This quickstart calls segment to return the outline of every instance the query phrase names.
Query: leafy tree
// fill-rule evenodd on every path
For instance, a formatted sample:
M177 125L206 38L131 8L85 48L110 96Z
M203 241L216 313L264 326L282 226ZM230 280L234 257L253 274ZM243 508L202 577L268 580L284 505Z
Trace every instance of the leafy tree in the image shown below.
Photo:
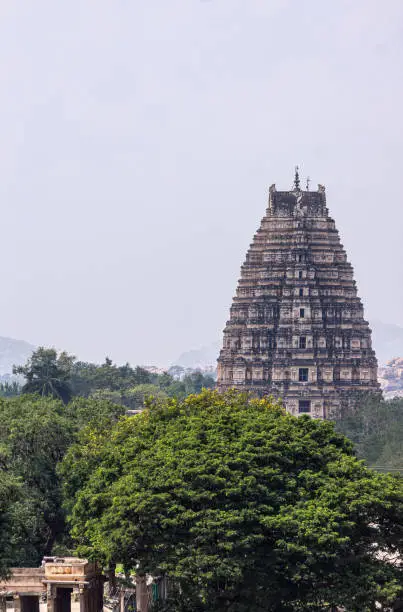
M145 404L146 399L150 397L155 398L161 400L168 397L166 392L162 390L159 386L151 384L142 384L134 387L130 389L125 393L124 400L125 405L133 409L143 408Z
M140 384L149 384L152 380L151 374L144 369L138 366L134 369L128 364L121 366L116 365L107 357L102 365L98 365L84 362L75 362L72 372L72 386L74 395L88 396L97 391L101 391L105 390L122 392Z
M66 408L65 413L69 421L75 432L79 431L93 421L107 422L109 426L126 413L124 407L107 399L101 398L73 398Z
M207 389L211 389L215 387L215 382L213 378L198 371L197 371L187 374L180 380L176 380L171 377L171 381L167 385L168 381L165 377L161 386L161 379L156 379L156 384L160 385L170 397L174 397L179 399L183 399L188 395L201 392L203 388ZM163 375L167 377L167 375Z
M9 569L13 563L14 556L16 552L11 542L11 534L13 530L13 505L19 496L19 484L17 480L5 470L3 465L0 465L0 579L7 578Z
M358 457L365 459L370 466L383 471L395 471L403 473L403 397L387 401L376 395L363 394L361 398L354 407L342 413L336 422L336 428L354 442Z
M62 351L59 356L56 349L39 347L32 355L25 366L13 366L13 373L23 375L26 381L22 389L22 393L37 393L42 396L50 396L62 400L65 404L70 400L72 394L70 382L72 368L75 358Z
M112 402L116 405L124 406L127 409L138 409L143 408L146 398L151 397L159 398L160 399L168 397L166 393L160 389L157 385L149 384L142 384L131 388L119 391L114 391L107 389L102 389L94 391L90 396L91 399L96 400L102 400Z
M183 383L185 384L186 394L196 393L200 393L203 388L208 389L213 389L215 386L215 382L212 377L203 375L200 371L196 371L186 376L183 379Z
M13 396L21 393L37 393L43 396L51 396L58 399L62 399L65 404L73 397L93 397L99 399L105 399L130 408L134 408L143 404L145 394L141 391L140 387L146 390L148 385L153 396L162 396L178 397L182 399L192 393L199 393L202 388L213 388L216 382L210 377L198 372L188 374L180 381L175 379L166 372L162 374L153 374L138 365L134 369L127 363L120 366L114 364L110 358L106 357L104 363L100 365L87 362L76 361L74 357L63 352L58 355L55 349L42 347L33 353L25 366L14 366L13 372L25 376L25 383L21 390L17 383L0 385L0 396Z
M391 564L390 559L403 552L403 487L401 478L372 472L355 458L351 442L335 431L332 423L286 415L281 407L268 400L256 400L236 391L223 394L205 391L181 402L174 400L152 402L141 415L119 421L111 430L95 423L80 432L79 441L70 448L61 466L72 531L81 553L157 575L166 573L175 581L181 594L174 610L246 612L277 610L319 610L336 605L360 612L374 609L375 601L390 605L402 593L403 571L401 563Z
M121 391L106 389L97 389L88 396L91 400L112 402L116 405L125 406L124 395Z
M73 440L73 427L65 415L63 403L59 400L29 396L21 396L11 399L0 399L0 448L4 457L3 466L9 478L16 478L20 484L20 495L9 511L12 518L12 528L9 532L9 541L14 550L13 565L37 565L44 554L49 554L56 538L65 529L64 514L61 507L61 493L60 482L56 472L56 466Z
M81 428L92 422L103 423L107 430L126 411L123 407L106 401L75 397L66 407L62 401L47 397L23 395L13 399L0 399L0 572L4 572L4 568L12 566L37 566L44 555L50 554L56 544L68 546L69 541L62 504L61 483L56 468Z
M107 357L105 363L100 366L90 363L76 362L73 367L71 383L74 395L104 399L123 405L131 409L142 407L146 396L150 395L161 398L166 396L183 398L192 393L199 393L202 388L212 388L216 385L212 377L204 375L200 372L194 372L184 376L182 380L176 380L169 373L157 374L152 374L140 367L132 368L127 364L120 366L116 365Z
M20 395L21 393L22 388L20 384L16 381L8 382L7 380L6 382L0 383L0 397L14 397Z
M166 387L166 392L168 396L172 398L176 398L182 400L187 396L187 392L185 383L183 381L175 380L170 384L170 385Z
M169 374L166 372L162 373L164 374L155 375L154 384L157 384L161 389L166 390L167 390L174 381L173 377Z

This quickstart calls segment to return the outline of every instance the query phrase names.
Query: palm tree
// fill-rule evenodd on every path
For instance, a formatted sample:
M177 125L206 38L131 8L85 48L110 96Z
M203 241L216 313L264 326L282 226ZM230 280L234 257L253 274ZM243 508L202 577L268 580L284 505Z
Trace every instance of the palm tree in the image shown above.
M66 404L71 398L72 393L70 384L71 372L75 357L63 352L58 356L57 351L53 348L47 348L41 347L32 353L32 356L24 366L13 366L13 374L22 374L25 378L25 383L22 389L22 393L35 393L44 396L50 396L60 399Z

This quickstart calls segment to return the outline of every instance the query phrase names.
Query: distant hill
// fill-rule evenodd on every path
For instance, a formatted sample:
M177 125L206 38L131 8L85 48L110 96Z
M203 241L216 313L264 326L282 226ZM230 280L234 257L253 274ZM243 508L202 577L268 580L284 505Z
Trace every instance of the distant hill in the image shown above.
M24 341L5 337L0 337L0 378L4 380L9 378L12 374L13 365L23 365L31 355L36 348L36 347Z
M215 342L209 345L182 353L176 361L174 365L178 365L187 368L199 368L204 369L205 366L210 366L212 365L216 367L217 360L220 349L220 342Z
M378 320L374 320L369 323L373 333L373 343L377 356L380 365L383 365L395 357L399 357L403 356L403 327L393 324L384 323ZM174 364L187 368L203 368L206 366L216 366L217 359L221 346L221 342L215 342L209 345L182 353Z

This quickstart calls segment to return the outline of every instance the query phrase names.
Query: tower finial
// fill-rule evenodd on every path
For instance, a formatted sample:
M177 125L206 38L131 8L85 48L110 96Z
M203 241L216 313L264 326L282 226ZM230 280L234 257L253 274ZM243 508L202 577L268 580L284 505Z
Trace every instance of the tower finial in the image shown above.
M299 169L298 165L296 166L295 167L294 185L294 189L299 191L300 189L300 184Z
M309 191L310 182L310 178L308 175L306 182L306 191Z

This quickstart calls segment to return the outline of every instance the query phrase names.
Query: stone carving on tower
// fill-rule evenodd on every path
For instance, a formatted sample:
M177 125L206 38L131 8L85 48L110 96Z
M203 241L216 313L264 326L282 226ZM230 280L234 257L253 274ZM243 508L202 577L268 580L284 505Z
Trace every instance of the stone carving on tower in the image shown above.
M277 191L274 184L270 187L267 211L247 253L224 333L223 345L218 361L218 390L237 388L250 391L260 396L270 394L282 398L287 410L295 415L306 413L317 418L332 418L343 405L348 405L360 391L380 392L377 377L377 362L371 341L371 331L364 315L362 303L358 296L352 266L348 261L333 219L329 216L324 185L319 185L317 191L301 191L298 171L293 189L289 191Z

